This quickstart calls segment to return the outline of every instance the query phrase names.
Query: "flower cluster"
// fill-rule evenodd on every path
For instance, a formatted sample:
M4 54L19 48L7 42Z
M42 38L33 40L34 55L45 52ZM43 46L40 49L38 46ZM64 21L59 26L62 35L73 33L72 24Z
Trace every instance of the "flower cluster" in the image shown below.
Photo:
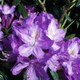
M16 63L11 70L12 74L15 75L19 74L24 68L26 71L26 79L29 80L39 80L39 78L42 78L44 80L50 80L48 74L47 75L47 70L50 69L50 70L55 72L59 70L64 69L64 73L68 80L79 80L80 78L80 58L80 39L76 37L73 38L68 40L65 39L66 31L63 29L61 29L60 30L58 21L52 16L54 15L44 12L39 13L33 12L34 13L30 13L30 15L26 18L23 20L14 20L12 24L12 34L7 37L9 41L7 45L11 47L11 54L9 53L10 56L8 57L9 61L9 63L11 59L15 59L11 61L16 61ZM0 39L1 41L3 37L3 33L1 30L3 25L4 26L7 28L8 28L14 16L15 5L10 8L8 5L1 6L0 4L0 11L1 15L0 17L1 21L0 28ZM0 50L2 50L3 49L1 43L0 46ZM5 42L3 39L3 43L5 44Z

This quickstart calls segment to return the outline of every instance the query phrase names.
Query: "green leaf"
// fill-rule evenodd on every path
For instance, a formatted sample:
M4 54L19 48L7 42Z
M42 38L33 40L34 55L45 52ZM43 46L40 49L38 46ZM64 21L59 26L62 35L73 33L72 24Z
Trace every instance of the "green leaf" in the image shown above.
M19 4L18 6L18 10L21 15L25 18L28 16L28 12L27 11L23 5Z
M8 80L8 78L6 74L4 73L5 72L0 70L0 80Z
M59 80L59 76L58 76L57 72L50 71L51 74L53 79L55 80Z
M21 0L13 0L12 4L17 6L18 5L20 4Z
M77 21L76 20L77 28L79 28L79 22Z
M3 76L0 74L0 80L4 80Z
M70 39L76 36L76 34L70 34L72 35L66 36L66 40Z
M76 7L79 7L80 5L80 0L78 0L77 5L76 3Z
M72 20L68 15L66 12L65 16L67 20L71 22Z

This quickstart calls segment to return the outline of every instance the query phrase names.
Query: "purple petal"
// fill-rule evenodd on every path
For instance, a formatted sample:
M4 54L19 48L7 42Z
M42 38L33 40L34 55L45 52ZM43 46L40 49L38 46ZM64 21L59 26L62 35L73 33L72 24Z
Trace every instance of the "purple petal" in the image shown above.
M61 69L61 66L58 60L58 57L55 55L47 61L47 65L51 70L55 72L60 69Z
M65 31L62 29L58 29L55 25L53 20L52 20L48 27L47 32L46 30L46 34L50 39L56 41L54 42L58 42L64 39L65 35Z
M26 19L26 23L29 27L30 26L34 23L35 18L37 17L37 13L31 13L30 16Z
M39 58L37 59L43 58L44 54L45 54L40 47L35 47L33 51L33 55L37 58Z
M44 37L38 41L38 46L39 46L43 49L48 49L52 46L53 42L53 41L49 39L49 38L44 35Z
M52 14L49 14L45 12L41 12L37 18L37 22L39 26L40 27L45 30L48 28L49 24L53 21L54 26L59 27L58 21L54 18Z
M12 14L14 12L15 8L15 6L13 6L10 8L7 4L3 6L3 9L2 13L6 15L8 14Z
M14 16L14 14L10 15L10 14L5 17L6 23L5 21L6 25L5 23L6 28L8 28Z
M63 64L61 64L65 67L66 73L67 71L69 75L73 75L72 67L72 63L70 62L63 62Z
M2 25L5 26L6 22L6 21L5 17L7 16L3 15L2 16Z
M55 51L60 49L60 45L59 47L56 43L53 43L52 47L54 50Z
M13 50L13 53L18 53L18 50L19 46L23 44L21 40L19 38L12 34L13 35L8 36L9 41L10 39L11 46Z
M22 26L21 25L19 22L19 20L18 22L17 20L13 22L13 29L16 33L17 36L25 43L29 44L33 42L32 40L34 39L30 36L29 35L27 32L28 32L27 28L25 28Z
M26 75L27 80L39 80L34 69L33 65L31 65L27 68Z
M2 11L2 5L0 5L0 11Z
M30 61L31 60L27 57L23 57L19 55L17 58L17 62L25 63Z
M35 70L38 76L40 77L44 80L50 80L48 75L45 71L43 67L40 65L35 64L34 67Z
M70 45L69 44L68 51L72 58L73 57L75 58L78 57L79 48L78 43L75 42L73 43Z
M18 50L19 50L19 54L22 56L27 57L31 55L33 50L33 47L28 46L27 44L22 44L24 45L20 46Z
M29 63L26 63L22 64L20 63L16 65L11 69L12 74L15 75L19 74L21 71L29 65Z

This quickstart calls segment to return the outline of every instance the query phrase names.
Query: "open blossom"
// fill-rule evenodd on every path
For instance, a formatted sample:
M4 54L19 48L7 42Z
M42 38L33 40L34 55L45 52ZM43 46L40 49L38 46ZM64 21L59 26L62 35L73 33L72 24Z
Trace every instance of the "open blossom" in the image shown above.
M45 12L41 12L37 18L36 17L37 23L39 26L40 27L43 29L47 37L48 37L55 42L53 43L52 47L55 51L61 48L60 47L58 44L60 42L61 44L61 40L62 42L65 38L65 34L66 34L65 30L61 29L59 29L59 25L58 21L54 18L52 14L48 14Z
M41 12L37 18L36 17L37 23L39 26L40 27L44 29L44 31L46 34L50 39L56 41L54 42L58 42L62 40L63 40L63 39L65 36L65 31L63 29L59 29L59 25L58 21L54 18L52 14L48 14L45 12ZM56 37L56 35L57 35L57 36Z
M27 22L23 24L25 25L21 24L24 22L19 23L21 22L15 21L13 23L13 30L16 34L23 42L24 44L19 47L18 50L20 55L22 56L26 56L27 57L31 55L31 54L35 56L37 58L42 58L43 57L45 53L44 54L43 49L49 49L51 46L53 42L53 41L48 38L43 31L43 29L39 27L36 23L32 22L34 23L31 22L30 26L28 23L27 25ZM29 22L30 19L31 21L32 17L30 17L25 20Z
M51 68L49 69L55 72L58 70L59 70L62 68L62 64L64 61L68 61L69 59L69 55L65 53L64 52L62 49L62 45L66 44L65 43L65 41L61 46L61 48L55 51L55 49L54 51L52 47L51 51L52 49L51 53L52 51L52 55L53 54L55 55L53 55L47 60L46 65L47 68ZM56 54L54 54L54 53L55 53Z
M6 27L7 28L8 28L14 16L14 14L15 6L9 7L10 6L6 4L3 6L0 5L0 9L1 15L0 17L1 21L0 22L2 22L2 25Z
M62 62L62 65L65 68L65 71L68 74L68 78L70 78L70 80L73 80L73 78L71 78L73 76L76 75L75 79L74 80L79 80L77 79L78 76L77 76L77 73L79 74L79 72L77 71L77 66L79 68L79 65L77 65L77 62L79 62L80 59L80 48L79 47L80 46L80 39L76 37L74 38L73 38L67 41L67 45L64 46L67 46L65 51L64 51L64 54L66 51L69 56L66 57L69 57L69 59L67 61L64 61ZM76 61L78 61L76 62ZM76 70L74 71L74 70Z
M40 77L44 80L49 80L48 74L45 72L44 67L45 64L39 60L37 59L29 60L31 59L27 58L19 56L17 60L17 63L16 64L11 70L14 76L15 75L19 74L25 67L26 71L26 79L29 80L39 80L39 76Z
M68 79L69 80L79 80L80 78L80 58L76 58L78 59L75 59L71 62L67 63L69 64L65 64L69 66L67 68L65 65L65 67L66 75ZM67 69L68 68L68 75L67 73Z

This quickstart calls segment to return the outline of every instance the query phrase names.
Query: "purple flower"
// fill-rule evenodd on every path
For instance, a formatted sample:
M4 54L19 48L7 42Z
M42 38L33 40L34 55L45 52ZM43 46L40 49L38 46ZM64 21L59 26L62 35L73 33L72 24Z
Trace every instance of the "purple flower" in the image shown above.
M41 12L37 18L36 17L35 21L38 25L40 27L44 30L44 32L46 35L48 37L55 42L53 43L52 47L55 51L59 49L61 49L59 48L61 47L56 44L58 43L65 39L65 34L66 34L65 30L61 29L59 29L59 25L58 21L54 18L52 14L44 13L46 12Z
M2 25L6 27L7 28L8 28L14 16L14 13L13 13L15 9L15 6L13 6L10 8L7 4L3 6L2 5L1 12L2 15L1 16Z
M69 80L79 80L80 79L80 58L74 59L72 62L70 62L68 64L66 64L67 65L67 67L65 67L65 70L66 70L66 75ZM69 67L67 68L67 67ZM68 71L68 72L67 72ZM68 73L68 74L67 74Z
M2 13L6 15L9 14L13 14L14 10L15 10L15 6L13 6L10 8L7 4L3 6L3 8Z
M31 60L28 58L22 57L18 57L17 63L11 70L13 75L15 75L19 74L25 67L26 71L26 79L29 80L38 80L39 76L40 77L44 80L49 80L49 78L47 74L44 69L44 64L41 64L43 63L39 61L41 60L35 59Z
M47 59L45 68L51 68L49 69L55 72L58 70L60 70L62 67L62 62L67 59L65 57L66 55L62 53L61 49L54 51L52 48L50 52L51 53L54 55L51 55L51 57ZM63 61L63 59L64 59L64 60Z
M18 21L14 21L13 24L13 29L17 36L22 40L24 44L22 45L18 48L19 52L20 55L23 56L27 57L31 55L31 54L35 56L37 58L42 58L44 54L43 49L49 49L51 46L53 42L53 41L48 38L45 34L43 30L35 23L32 23L32 25L30 24L29 26L28 24L23 22L19 23ZM26 21L30 21L29 22L31 21L31 16L29 19L28 17ZM26 25L21 24L23 23ZM34 21L34 16L33 19Z
M68 43L68 49L67 50L71 57L73 58L77 58L79 56L80 48L80 39L76 37L74 38L69 40Z
M63 54L60 55L60 56L58 55L59 56L59 59L60 60L63 67L64 67L65 71L68 74L66 75L69 78L69 80L79 80L77 79L78 76L76 77L75 78L72 76L77 75L78 71L74 71L74 69L79 70L79 68L77 69L77 67L79 67L79 65L77 65L77 62L79 62L80 59L80 48L79 47L80 46L80 39L76 37L69 40L67 42L65 42L64 46L63 46L61 51L63 52ZM64 53L67 54L64 56ZM76 65L76 66L75 66ZM73 77L73 78L72 77ZM74 79L73 79L74 78Z

